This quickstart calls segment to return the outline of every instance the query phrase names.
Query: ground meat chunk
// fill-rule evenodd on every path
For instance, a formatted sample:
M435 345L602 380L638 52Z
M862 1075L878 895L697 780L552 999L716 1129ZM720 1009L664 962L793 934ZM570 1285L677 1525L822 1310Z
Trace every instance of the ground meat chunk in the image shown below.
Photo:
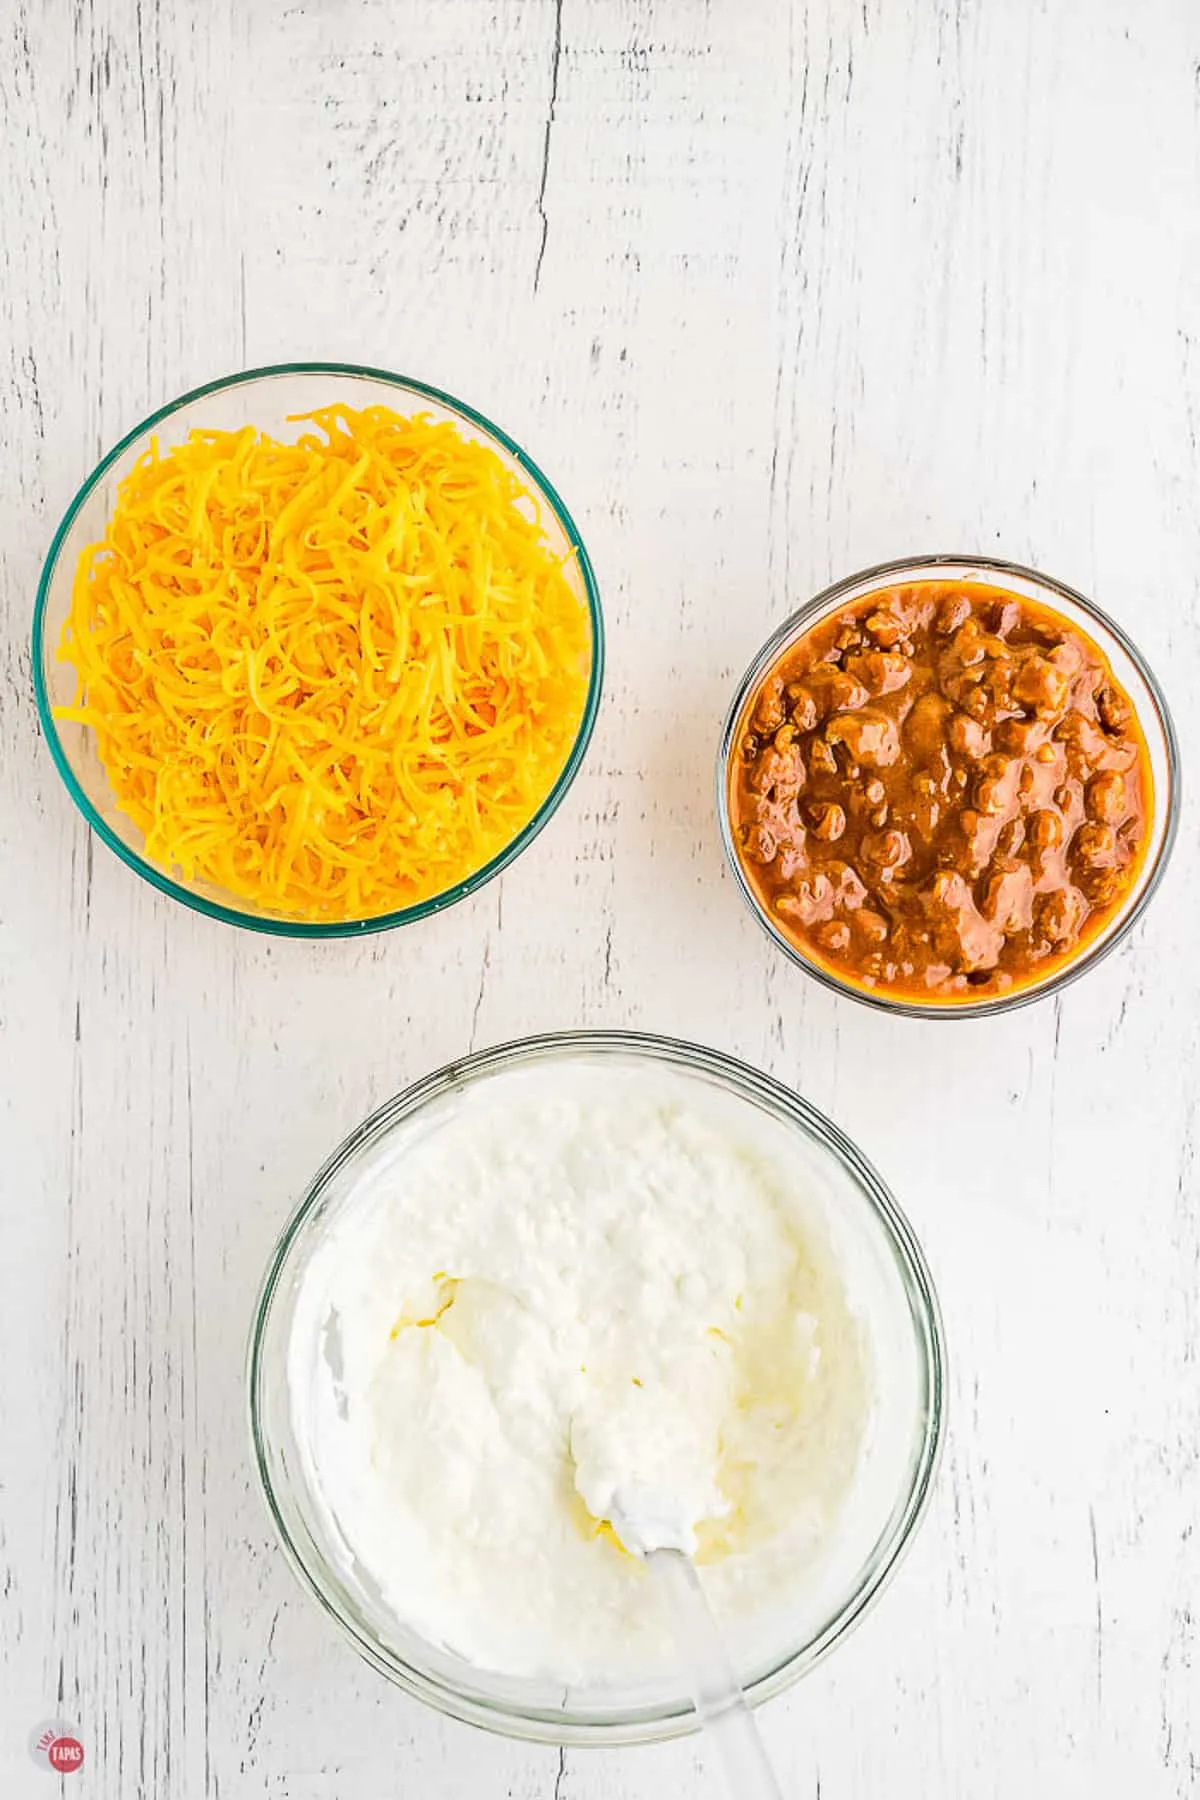
M1084 665L1084 656L1081 644L1069 638L1064 638L1049 650L1047 660L1069 677L1077 673Z
M987 865L996 847L1002 824L1001 818L984 814L973 808L966 808L957 816L964 849L955 856L956 865L973 881Z
M810 826L813 833L819 839L829 842L835 841L842 836L846 827L846 812L837 802L821 801L813 804L808 809Z
M943 597L938 604L935 617L935 629L939 635L952 636L971 615L971 602L966 594L959 592L952 592Z
M1086 804L1089 818L1111 825L1119 824L1125 815L1126 807L1125 784L1124 775L1115 771L1107 771L1093 777L1088 783Z
M844 743L855 764L872 769L886 768L896 761L900 753L900 734L894 717L884 713L863 709L835 719L827 728L826 737L831 744Z
M1017 671L1012 656L1005 655L1001 658L988 661L981 686L990 710L989 716L995 719L1001 718L1012 710L1014 703L1014 683Z
M1008 856L1015 855L1023 846L1025 835L1024 821L1019 817L1012 817L1005 822L997 836L997 850L1002 854Z
M1111 825L1103 823L1088 823L1080 826L1071 844L1071 858L1082 866L1094 868L1113 865L1117 855L1117 836Z
M742 847L745 854L752 862L765 865L774 860L778 848L775 836L768 828L759 824L752 824L744 828L742 835Z
M799 830L795 836L789 839L781 848L778 854L776 867L779 879L785 883L790 883L810 865L805 852L804 833Z
M854 710L864 705L870 698L868 690L862 682L840 668L822 665L813 670L809 679L816 703L823 716Z
M980 775L975 784L974 803L979 811L990 816L1010 814L1017 801L1017 781L1020 764L1015 760L994 752L982 761Z
M1070 690L1070 682L1067 674L1047 657L1035 655L1026 660L1012 684L1012 698L1023 706L1030 707L1041 719L1058 719L1066 706Z
M1127 696L1120 692L1112 682L1103 682L1096 692L1095 699L1098 716L1105 732L1118 735L1126 731L1133 719L1133 710Z
M886 941L889 929L887 920L880 914L863 905L852 914L854 927L868 943L875 946Z
M1128 771L1138 759L1134 744L1121 740L1113 740L1091 719L1077 709L1070 709L1053 732L1054 740L1064 746L1069 770L1078 780L1087 777L1094 770Z
M806 875L796 883L792 892L778 897L775 907L783 916L796 919L804 925L813 925L832 919L836 913L856 911L866 897L866 889L854 871L844 864L830 863L824 872Z
M1046 808L1037 811L1030 815L1026 829L1026 835L1031 846L1038 850L1052 849L1061 844L1063 836L1063 824L1061 815L1056 809Z
M1056 948L1071 941L1078 933L1087 914L1087 902L1074 887L1063 887L1035 898L1033 913L1034 940L1050 948Z
M971 890L961 873L955 870L944 870L936 876L923 896L934 948L956 971L961 973L994 968L1005 940L1002 932L977 910Z
M1018 755L1028 755L1046 740L1048 725L1044 720L1012 717L1004 720L997 726L994 736L997 748L1006 753Z
M952 711L950 704L941 694L931 692L923 695L917 700L905 721L903 735L906 748L918 762L927 763L940 759L945 755L946 733L946 722Z
M811 772L815 775L833 776L837 774L837 761L832 749L823 739L818 737L811 741L809 756Z
M805 785L805 771L800 745L795 743L782 748L772 747L761 759L757 766L754 787L757 792L771 795L777 800L793 799Z
M819 722L819 713L816 701L809 690L798 684L790 684L787 689L788 707L788 717L800 732L807 732L813 730Z
M1080 867L1076 877L1076 884L1088 901L1093 909L1108 907L1119 897L1124 885L1124 877L1121 868L1115 864Z
M909 839L903 831L893 829L863 836L859 850L861 860L875 870L880 872L900 870L911 859L912 851Z
M783 700L784 682L778 674L768 677L760 694L752 716L755 729L765 735L770 735L783 723L785 715Z
M993 861L984 880L979 906L982 916L1007 936L1028 930L1032 922L1034 895L1033 875L1028 864L1010 856L998 855Z
M974 708L967 703L984 676L984 652L979 639L981 635L970 618L956 634L939 657L937 665L937 685L944 696L974 716Z
M894 649L903 642L907 634L905 621L890 609L881 608L872 612L866 619L866 629L876 644L881 648L887 650Z
M898 691L908 683L912 672L911 663L902 655L880 651L869 651L846 659L846 672L861 682L871 696L878 696Z
M868 891L856 870L848 862L832 861L826 866L835 887L835 902L839 909L848 912L856 911L868 899Z
M988 753L991 743L991 734L982 724L965 713L957 712L951 716L946 734L948 743L953 751L972 760L978 760Z

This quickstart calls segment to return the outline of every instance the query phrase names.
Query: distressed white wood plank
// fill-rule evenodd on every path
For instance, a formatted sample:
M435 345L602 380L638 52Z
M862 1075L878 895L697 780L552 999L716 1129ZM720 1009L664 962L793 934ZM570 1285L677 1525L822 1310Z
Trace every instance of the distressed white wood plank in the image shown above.
M507 1746L437 1719L369 1675L292 1588L253 1492L245 1439L241 1348L257 1279L287 1207L332 1143L386 1093L467 1046L565 1024L641 1025L715 1042L796 1081L879 1161L925 1240L943 1293L954 1363L950 1445L934 1513L880 1609L824 1669L764 1714L764 1730L795 1793L986 1800L1025 1793L1174 1800L1193 1791L1200 1744L1196 1667L1199 1240L1195 1172L1200 963L1188 890L1200 871L1187 824L1170 881L1135 940L1060 1000L987 1025L893 1023L828 995L774 957L722 873L710 802L716 730L733 681L773 621L829 579L880 558L928 548L990 549L1040 564L1091 592L1132 629L1165 677L1190 761L1200 746L1189 703L1200 677L1200 241L1200 21L1183 0L708 4L695 0L226 0L11 0L0 14L0 443L0 1134L8 1177L0 1284L0 1678L0 1792L35 1791L25 1732L59 1707L80 1724L94 1793L329 1800L397 1792L613 1800L716 1791L696 1745L600 1756ZM556 822L499 884L422 928L352 945L269 944L181 914L88 844L36 738L26 633L39 562L58 514L100 450L161 399L230 367L314 354L394 366L458 391L515 433L559 484L596 558L612 640L607 700L586 767Z

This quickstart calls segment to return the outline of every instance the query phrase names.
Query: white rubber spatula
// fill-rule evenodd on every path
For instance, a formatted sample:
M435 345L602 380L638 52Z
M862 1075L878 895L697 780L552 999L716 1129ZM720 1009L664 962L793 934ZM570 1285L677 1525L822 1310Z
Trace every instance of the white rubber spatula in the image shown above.
M677 1648L701 1725L721 1764L729 1794L744 1800L782 1800L782 1792L768 1759L754 1718L746 1701L692 1559L680 1550L662 1548L645 1555L646 1566L654 1579L675 1634Z
M605 1393L603 1406L574 1414L569 1440L576 1487L594 1518L606 1520L625 1549L644 1560L671 1625L698 1718L720 1760L730 1795L739 1800L783 1800L693 1560L699 1521L721 1517L729 1507L714 1478L711 1435L695 1427L671 1393L634 1382L616 1399Z
M690 1534L688 1526L674 1522L669 1498L649 1495L643 1489L631 1504L622 1504L622 1495L615 1495L609 1509L611 1526L626 1548L643 1558L652 1577L675 1636L678 1652L700 1723L721 1764L728 1790L738 1800L782 1800L782 1794L691 1555L680 1545Z

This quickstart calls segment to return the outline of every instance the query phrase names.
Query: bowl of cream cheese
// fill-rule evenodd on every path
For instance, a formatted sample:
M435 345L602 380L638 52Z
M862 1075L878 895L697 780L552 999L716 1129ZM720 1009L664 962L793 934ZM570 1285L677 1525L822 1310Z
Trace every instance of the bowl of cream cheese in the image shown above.
M668 1493L751 1702L764 1700L815 1665L863 1615L910 1539L930 1495L942 1434L946 1361L936 1294L915 1236L878 1174L836 1126L778 1081L715 1051L665 1038L605 1032L534 1037L473 1055L425 1078L381 1108L344 1142L315 1177L280 1238L260 1292L248 1356L251 1435L262 1488L283 1548L301 1581L378 1671L449 1715L514 1736L560 1743L649 1741L692 1731L697 1723L647 1571L611 1528L612 1496L645 1487Z

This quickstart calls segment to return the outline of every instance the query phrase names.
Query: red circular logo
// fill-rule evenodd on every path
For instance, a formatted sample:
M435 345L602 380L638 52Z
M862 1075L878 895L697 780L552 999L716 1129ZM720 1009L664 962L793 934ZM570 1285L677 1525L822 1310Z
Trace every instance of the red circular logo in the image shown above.
M77 1772L83 1766L85 1755L77 1726L67 1719L59 1717L47 1720L35 1727L29 1737L29 1748L32 1759L42 1769L52 1773L65 1774Z
M70 1736L63 1736L55 1739L49 1746L47 1753L50 1764L54 1770L65 1773L77 1771L83 1765L84 1755L82 1744L75 1738Z

